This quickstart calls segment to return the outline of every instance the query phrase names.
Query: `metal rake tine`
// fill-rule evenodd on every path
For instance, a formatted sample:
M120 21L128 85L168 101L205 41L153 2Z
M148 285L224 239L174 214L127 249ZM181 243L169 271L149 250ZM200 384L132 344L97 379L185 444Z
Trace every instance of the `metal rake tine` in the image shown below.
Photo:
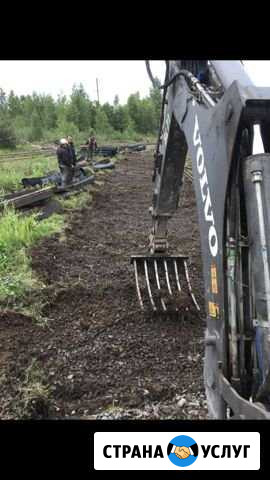
M172 292L169 280L168 269L167 262L164 258L164 260L163 263L164 261L165 274L168 288L170 296L171 294L172 296Z
M159 291L161 291L161 289L159 280L158 271L157 262L158 261L154 260L154 266L156 278L157 286ZM163 309L165 311L167 310L166 307L165 303L162 297L160 298Z
M148 273L147 263L145 259L144 262L144 267L146 280L148 292L151 304L155 312L157 309L153 299L151 290L150 285Z
M173 260L174 264L176 279L177 287L180 293L181 289L179 277L177 265L177 264L175 259Z
M139 284L138 273L136 259L134 259L134 264L135 278L137 293L138 297L142 310L144 310L144 308L141 294Z
M196 307L199 312L200 310L200 308L198 304L192 291L189 277L188 268L186 261L184 261L185 272L187 281L190 294L193 300L194 304Z

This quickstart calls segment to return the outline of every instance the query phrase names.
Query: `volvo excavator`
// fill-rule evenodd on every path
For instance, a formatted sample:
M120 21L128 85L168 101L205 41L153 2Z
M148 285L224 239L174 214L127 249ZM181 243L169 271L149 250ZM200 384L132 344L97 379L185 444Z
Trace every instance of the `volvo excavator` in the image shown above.
M178 311L182 301L187 295L197 310L201 309L191 288L188 254L170 255L168 251L168 227L170 218L176 213L183 190L184 174L187 158L191 159L193 184L195 192L200 234L205 296L206 324L205 339L204 382L208 405L209 417L215 419L270 419L270 88L256 87L246 72L242 61L167 60L164 85L158 87L163 90L160 126L154 158L153 180L152 223L149 238L149 248L146 255L135 255L130 259L134 267L137 294L141 308L145 311L150 309L168 314L173 310ZM154 85L156 81L151 72L150 62L146 61L147 71Z

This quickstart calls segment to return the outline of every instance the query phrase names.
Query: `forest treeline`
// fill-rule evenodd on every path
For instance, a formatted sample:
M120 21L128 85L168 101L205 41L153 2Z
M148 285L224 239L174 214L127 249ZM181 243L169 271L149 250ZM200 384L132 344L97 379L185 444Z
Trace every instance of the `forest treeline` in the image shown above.
M119 104L119 96L115 95L113 104L107 103L101 104L90 99L83 85L74 85L70 96L58 95L56 100L50 95L33 92L32 95L16 95L12 90L7 94L0 87L0 147L14 147L25 142L46 141L53 141L67 135L72 135L79 143L92 134L99 135L102 139L119 140L138 140L147 136L156 136L159 126L161 102L161 91L157 88L151 88L147 97L141 98L138 92L130 95L125 105Z

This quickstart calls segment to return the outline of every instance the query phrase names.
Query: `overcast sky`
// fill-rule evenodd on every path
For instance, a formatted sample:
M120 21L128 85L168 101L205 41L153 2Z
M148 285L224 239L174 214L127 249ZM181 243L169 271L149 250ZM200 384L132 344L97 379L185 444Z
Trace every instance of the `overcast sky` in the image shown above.
M148 96L151 83L147 74L144 61L58 61L54 61L0 61L0 86L5 92L9 92L12 88L17 95L30 94L34 91L41 93L49 93L56 99L58 94L62 93L68 96L72 93L72 85L82 83L91 100L97 100L97 94L96 79L98 79L100 103L108 102L112 104L116 93L119 97L120 103L125 104L130 93L140 92L141 97ZM164 62L153 62L153 69L163 78L164 66Z
M105 61L61 61L57 60L51 61L12 61L0 61L0 86L7 94L13 89L16 95L27 94L32 94L32 92L51 94L56 99L58 94L70 95L74 84L82 83L92 100L97 100L96 78L98 78L100 102L103 103L107 102L112 103L115 95L119 95L120 103L124 104L130 94L139 91L141 97L148 96L151 83L147 74L144 61L133 60L115 61L111 60ZM243 61L248 74L257 86L270 86L270 61L250 61ZM154 75L163 80L165 63L161 61L151 61L151 67Z

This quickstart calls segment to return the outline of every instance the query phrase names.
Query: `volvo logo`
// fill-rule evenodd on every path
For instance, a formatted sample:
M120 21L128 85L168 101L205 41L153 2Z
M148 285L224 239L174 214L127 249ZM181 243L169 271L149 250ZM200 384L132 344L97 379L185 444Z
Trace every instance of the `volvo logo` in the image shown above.
M204 215L205 221L210 223L208 233L208 238L209 248L212 256L215 257L218 251L218 241L211 199L207 175L204 158L204 154L202 146L198 120L197 113L195 116L195 121L193 137L193 143L196 150L196 164L198 173L200 177L199 179L201 196L204 207Z

